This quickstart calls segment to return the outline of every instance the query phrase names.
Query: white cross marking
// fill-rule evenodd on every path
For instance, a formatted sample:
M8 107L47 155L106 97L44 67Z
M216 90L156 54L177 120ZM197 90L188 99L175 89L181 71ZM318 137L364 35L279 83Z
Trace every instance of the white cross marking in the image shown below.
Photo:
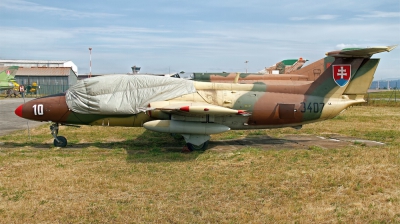
M341 67L338 71L337 75L342 77L340 78L343 79L343 76L347 76L346 70L345 68L344 70L342 65Z

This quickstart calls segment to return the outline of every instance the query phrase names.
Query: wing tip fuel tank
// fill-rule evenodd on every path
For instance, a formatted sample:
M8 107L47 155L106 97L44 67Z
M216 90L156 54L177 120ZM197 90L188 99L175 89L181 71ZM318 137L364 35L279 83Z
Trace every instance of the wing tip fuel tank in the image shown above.
M188 112L202 114L218 114L216 115L225 114L234 114L243 115L247 113L246 111L242 110L237 110L223 107L219 106L211 105L204 106L202 105L198 106L194 105L196 106L183 106L178 109L183 112Z
M204 135L215 134L225 132L230 130L230 128L224 125L213 123L204 123L192 122L188 122L169 120L156 120L147 122L143 125L146 129L158 132L170 133L187 134L199 134Z

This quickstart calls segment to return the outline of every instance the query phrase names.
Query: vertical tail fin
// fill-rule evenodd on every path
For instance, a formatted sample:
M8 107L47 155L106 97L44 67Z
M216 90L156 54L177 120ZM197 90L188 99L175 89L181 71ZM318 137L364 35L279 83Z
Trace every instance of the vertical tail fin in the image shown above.
M0 73L0 90L6 90L11 89L20 85L16 84L15 75L18 69L18 66L10 66L12 67L3 68L3 69Z
M0 79L3 81L15 81L14 77L19 67L17 66L12 66L4 68L3 69L0 73Z
M354 97L359 97L364 95L367 91L373 79L379 60L380 59L369 59L373 54L392 50L397 46L390 46L386 47L378 47L355 49L346 49L338 51L334 51L326 53L327 57L321 61L319 67L324 69L319 70L324 70L315 80L307 91L306 95L315 95L329 97L341 97L341 95L352 95ZM314 67L312 67L314 74L318 73ZM309 72L310 74L310 68L308 68Z

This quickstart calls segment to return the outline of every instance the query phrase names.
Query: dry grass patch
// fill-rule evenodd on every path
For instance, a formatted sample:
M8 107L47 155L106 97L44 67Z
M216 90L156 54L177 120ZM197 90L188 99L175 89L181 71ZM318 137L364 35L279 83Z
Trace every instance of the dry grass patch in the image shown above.
M307 150L263 150L244 146L239 150L220 152L212 150L187 154L179 153L184 141L176 141L168 135L146 131L140 128L62 127L60 133L68 138L72 145L63 150L43 143L52 139L47 126L42 126L32 131L32 139L27 141L24 133L0 137L5 144L0 146L0 223L27 223L44 222L48 223L105 222L119 223L136 222L154 222L201 223L205 222L238 223L293 223L337 223L396 223L400 222L400 156L399 129L392 123L399 122L399 114L392 108L353 107L335 119L305 126L302 130L287 129L252 131L240 131L213 136L216 140L267 134L273 136L289 134L344 135L376 140L387 140L384 147L368 147L358 144L327 150L317 147L311 147Z
M153 162L143 159L130 157L125 150L102 150L94 148L71 151L59 150L37 151L38 150L9 151L2 166L0 181L0 217L6 222L17 220L24 222L152 222L156 221L183 222L294 222L360 222L373 220L383 222L398 221L400 217L400 198L398 170L400 151L389 148L380 149L348 148L337 150L312 151L308 150L290 151L265 151L249 148L229 153L216 153L211 151L201 154L181 155L173 161L164 161L163 155L146 155L152 158Z

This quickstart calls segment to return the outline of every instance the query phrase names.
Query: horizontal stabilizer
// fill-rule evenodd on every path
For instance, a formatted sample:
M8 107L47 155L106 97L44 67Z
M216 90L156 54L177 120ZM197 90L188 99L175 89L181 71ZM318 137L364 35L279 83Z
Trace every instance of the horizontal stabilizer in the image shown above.
M368 48L359 48L345 49L337 51L333 51L326 53L326 56L339 57L355 57L368 58L372 56L374 54L384 52L389 52L395 48L397 47L397 45L393 45L391 46L380 46Z

